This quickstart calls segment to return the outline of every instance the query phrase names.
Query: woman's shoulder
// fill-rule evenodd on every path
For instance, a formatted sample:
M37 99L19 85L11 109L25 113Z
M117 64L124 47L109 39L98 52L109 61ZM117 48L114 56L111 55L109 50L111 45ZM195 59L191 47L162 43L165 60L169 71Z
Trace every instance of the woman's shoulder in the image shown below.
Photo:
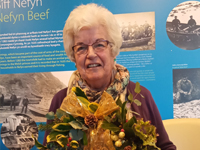
M67 95L67 89L69 88L65 88L61 90L55 94L51 102L51 105L49 111L51 111L55 112L57 108L60 108L60 104L61 105L63 100Z
M67 89L69 88L65 88L61 90L56 93L53 98L52 101L55 100L57 104L58 103L62 103L63 99L67 96Z
M54 97L66 97L68 87L67 89L67 87L63 89L62 89L55 94Z

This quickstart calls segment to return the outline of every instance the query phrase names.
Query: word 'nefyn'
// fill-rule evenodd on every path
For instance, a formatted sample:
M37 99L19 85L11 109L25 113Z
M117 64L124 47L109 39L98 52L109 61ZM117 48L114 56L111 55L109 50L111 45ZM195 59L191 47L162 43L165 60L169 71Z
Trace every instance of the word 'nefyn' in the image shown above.
M36 6L42 6L42 0L0 0L0 9L9 9L10 7L17 8L27 8L27 7L31 9L32 9Z

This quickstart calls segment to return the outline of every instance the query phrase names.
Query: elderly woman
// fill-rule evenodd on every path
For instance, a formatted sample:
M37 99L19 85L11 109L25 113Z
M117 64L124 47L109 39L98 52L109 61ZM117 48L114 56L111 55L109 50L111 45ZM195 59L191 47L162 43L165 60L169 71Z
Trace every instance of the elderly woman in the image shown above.
M129 80L129 74L128 70L124 67L115 63L115 58L119 53L122 42L122 38L120 28L113 14L105 8L101 6L94 4L88 4L86 5L82 5L74 9L70 14L66 22L65 26L63 30L63 35L64 47L67 55L76 65L77 69L72 75L69 82L68 88L63 89L55 95L52 101L49 111L56 111L56 109L60 107L63 100L66 96L71 91L72 87L79 87L85 92L87 96L90 101L98 103L104 90L108 92L114 99L120 98L122 101L126 101L130 91L134 96L135 83ZM169 139L167 134L164 128L160 115L155 103L149 91L145 88L141 86L141 94L144 95L145 99L138 96L137 98L141 101L142 105L138 106L131 103L131 109L141 115L138 117L142 117L145 121L149 120L157 127L158 137L157 146L164 150L175 150L176 148L173 144Z

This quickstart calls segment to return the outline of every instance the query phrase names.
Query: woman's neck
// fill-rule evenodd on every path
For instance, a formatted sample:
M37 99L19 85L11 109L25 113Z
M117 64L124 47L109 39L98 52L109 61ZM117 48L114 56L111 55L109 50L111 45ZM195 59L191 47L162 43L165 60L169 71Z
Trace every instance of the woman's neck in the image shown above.
M91 90L100 91L106 90L108 86L109 86L111 82L111 78L108 80L105 79L96 81L90 82L89 83L86 81L87 84Z
M114 69L113 69L111 74L110 77L101 79L102 80L95 81L97 80L89 82L85 81L91 90L100 91L106 90L112 82L114 79L115 75L117 71Z

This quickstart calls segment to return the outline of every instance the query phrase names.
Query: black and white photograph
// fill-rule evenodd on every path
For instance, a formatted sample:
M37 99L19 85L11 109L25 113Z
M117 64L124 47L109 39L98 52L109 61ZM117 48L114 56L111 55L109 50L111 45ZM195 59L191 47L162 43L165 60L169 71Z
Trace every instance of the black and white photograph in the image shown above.
M173 72L173 100L174 114L174 118L200 118L200 68L194 68L190 69L174 69Z
M1 136L2 142L8 149L15 150L29 150L35 145L35 141L33 137L31 136L34 136L37 140L38 136L38 129L36 123L32 118L27 115L23 114L13 114L9 116L8 116L3 123L1 129Z
M0 123L1 123L9 116L16 113L20 113L29 115L32 118L37 122L46 122L46 118L45 116L48 112L53 96L60 90L67 87L69 79L73 71L63 71L61 72L49 72L37 73L15 74L10 74L0 75Z
M199 18L200 10L200 2L198 1L186 1L182 3L181 3L174 8L172 10L169 14L168 18L167 19L166 28L167 34L172 43L178 47L185 50L194 50L200 48L200 16Z
M115 16L120 26L123 39L122 45L120 51L136 51L151 50L155 50L155 12L140 12L142 13L138 13L120 14L116 14Z

